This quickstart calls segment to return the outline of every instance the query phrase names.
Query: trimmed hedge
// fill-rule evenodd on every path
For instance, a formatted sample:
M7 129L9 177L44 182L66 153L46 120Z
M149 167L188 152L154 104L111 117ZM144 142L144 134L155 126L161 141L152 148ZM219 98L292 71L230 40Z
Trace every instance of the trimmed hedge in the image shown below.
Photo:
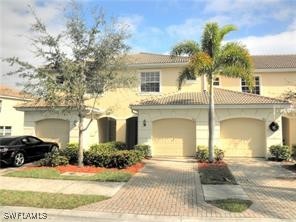
M134 149L142 152L144 157L146 158L150 158L151 156L151 150L149 145L141 144L137 144L139 145L135 145L134 148Z
M67 148L59 150L60 155L65 156L68 158L70 164L76 164L78 161L78 153L79 149L78 147L78 143L70 143L65 147Z
M125 168L134 164L141 161L144 157L143 153L141 151L133 150L120 150L118 151L104 152L88 151L85 152L84 161L85 165L94 165L98 167L115 168Z
M274 157L276 161L280 161L289 159L291 155L291 153L289 148L290 147L286 145L280 146L282 145L274 145L270 146L269 150L272 156L273 157Z
M207 161L209 157L209 154L208 147L203 145L198 145L200 146L197 146L196 156L195 156L198 161L203 162ZM214 157L216 161L222 161L224 158L224 151L216 146L214 146Z
M38 161L37 160L37 165L42 166L48 166L53 167L62 165L66 165L69 164L69 161L67 157L60 154L61 153L55 152L53 153L47 153L44 158Z

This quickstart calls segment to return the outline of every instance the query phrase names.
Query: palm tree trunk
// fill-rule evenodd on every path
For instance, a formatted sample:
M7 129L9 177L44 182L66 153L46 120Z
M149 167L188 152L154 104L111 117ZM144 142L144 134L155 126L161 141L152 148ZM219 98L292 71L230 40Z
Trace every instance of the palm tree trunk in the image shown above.
M214 133L215 121L214 104L214 99L213 82L213 77L211 74L209 77L210 90L209 93L209 111L208 116L209 138L209 145L208 143L209 151L209 162L213 162L214 160Z
M84 120L82 115L80 113L79 115L79 145L78 160L78 166L82 167L83 165L83 120Z

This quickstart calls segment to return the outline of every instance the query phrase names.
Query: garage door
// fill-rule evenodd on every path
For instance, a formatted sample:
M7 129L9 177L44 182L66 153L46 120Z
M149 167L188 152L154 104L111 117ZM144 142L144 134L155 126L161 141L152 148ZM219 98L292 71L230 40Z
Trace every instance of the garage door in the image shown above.
M237 119L232 119L226 120L221 122L220 127L220 134L221 148L226 151L225 156L230 157L265 157L265 129L264 122L259 120L244 118L239 118Z
M58 119L47 119L36 122L36 129L35 127L36 132L36 136L44 140L50 141L54 141L58 143L59 143L60 147L65 147L65 146L69 141L69 129L70 131L69 121Z
M159 120L153 122L152 129L152 135L153 139L152 154L154 156L195 156L195 124L193 121L182 119L163 119Z

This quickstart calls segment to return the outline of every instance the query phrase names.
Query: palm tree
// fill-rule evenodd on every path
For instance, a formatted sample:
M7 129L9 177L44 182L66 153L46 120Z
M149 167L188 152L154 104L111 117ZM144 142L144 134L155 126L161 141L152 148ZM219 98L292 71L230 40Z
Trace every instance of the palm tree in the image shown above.
M189 62L187 65L178 77L179 89L181 88L184 81L185 80L192 77L205 75L207 77L209 88L209 110L208 117L209 139L208 145L209 147L209 162L213 162L214 158L214 146L213 142L215 117L214 112L214 102L213 79L217 76L224 76L245 79L251 88L253 82L252 71L252 64L251 57L246 47L239 43L235 42L229 42L223 45L222 42L225 36L230 32L236 30L236 27L232 25L228 25L221 27L216 23L207 23L203 31L200 45L195 41L185 41L178 44L171 50L171 56L189 56Z

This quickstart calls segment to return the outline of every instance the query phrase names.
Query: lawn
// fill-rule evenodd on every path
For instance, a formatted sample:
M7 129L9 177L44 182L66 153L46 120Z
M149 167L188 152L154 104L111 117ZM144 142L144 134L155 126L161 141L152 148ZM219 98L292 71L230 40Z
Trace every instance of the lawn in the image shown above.
M201 183L204 184L228 184L237 185L237 183L234 177L228 168L226 163L222 162L206 163L208 162L198 163L198 170L200 175Z
M242 212L249 208L251 206L252 202L253 201L248 200L234 199L223 199L225 200L221 200L207 201L207 203L211 204L221 209L232 212Z
M132 174L127 172L121 171L113 171L111 170L98 173L96 173L93 175L80 176L76 175L62 175L57 169L53 168L47 168L39 167L41 168L35 167L37 168L29 168L21 170L8 173L3 176L18 177L28 178L49 179L71 180L99 181L102 182L125 182L129 180L131 178Z
M0 206L22 206L31 207L44 208L67 209L72 209L80 206L89 204L107 199L108 198L104 196L94 195L84 195L70 194L50 193L40 192L20 191L4 190L0 190Z

